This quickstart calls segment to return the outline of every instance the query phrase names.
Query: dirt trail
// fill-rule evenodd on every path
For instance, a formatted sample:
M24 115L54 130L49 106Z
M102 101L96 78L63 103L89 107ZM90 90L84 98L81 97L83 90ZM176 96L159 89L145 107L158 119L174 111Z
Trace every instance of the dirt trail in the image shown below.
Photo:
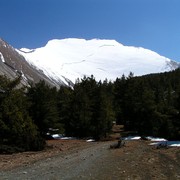
M99 142L87 143L82 146L73 147L73 148L66 151L59 152L56 156L52 157L48 157L35 162L18 167L11 170L0 171L0 180L8 179L12 180L17 179L17 180L26 179L46 180L47 179L58 180L71 179L76 180L80 179L111 180L118 179L127 180L125 179L134 180L147 180L151 179L156 180L165 180L163 179L175 180L180 179L180 148L159 149L155 149L154 147L147 145L150 143L146 141L127 141L125 147L117 149L110 149L110 144L115 142L107 141L109 142Z
M106 143L100 143L94 142L84 147L80 147L74 148L71 150L65 151L56 156L47 158L28 165L13 169L13 170L8 171L0 172L0 179L13 179L11 180L18 179L44 179L76 179L81 178L85 175L82 174L86 171L88 172L92 164L98 159L104 156L108 151L107 152L109 145L110 147L110 142Z

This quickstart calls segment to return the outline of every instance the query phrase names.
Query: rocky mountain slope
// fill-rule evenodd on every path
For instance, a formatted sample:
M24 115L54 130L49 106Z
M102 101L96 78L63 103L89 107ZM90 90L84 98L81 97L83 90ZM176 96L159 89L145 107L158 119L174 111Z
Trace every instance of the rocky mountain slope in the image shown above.
M152 51L147 49L134 47L125 46L114 40L103 40L93 39L91 40L79 39L50 40L45 46L32 50L25 48L19 50L14 48L4 41L5 40L0 39L0 74L4 74L11 78L13 78L18 75L22 75L24 84L35 83L41 79L48 83L49 85L58 87L61 85L72 85L77 78L82 78L84 75L89 76L93 75L98 80L105 80L103 79L113 80L124 75L128 75L131 71L136 76L173 70L179 67L179 63L175 62Z
M39 70L35 67L29 64L22 55L17 52L18 51L6 42L4 40L0 39L0 75L4 75L11 79L13 79L18 76L22 76L22 81L21 81L23 85L28 85L31 83L36 83L40 81L41 80L43 80L48 84L52 86L57 86L58 84L53 82L53 81L46 76L41 70Z

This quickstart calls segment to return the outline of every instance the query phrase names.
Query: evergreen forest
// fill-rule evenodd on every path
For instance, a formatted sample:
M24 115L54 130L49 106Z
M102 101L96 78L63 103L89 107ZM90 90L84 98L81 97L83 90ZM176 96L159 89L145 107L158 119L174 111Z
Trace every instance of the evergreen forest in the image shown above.
M20 86L21 76L14 80L10 80L4 76L0 76L0 153L9 153L33 150L33 151L42 150L45 146L45 140L47 132L51 129L57 129L59 134L81 138L93 137L97 140L108 137L112 128L113 122L124 125L125 130L135 132L139 135L144 136L157 136L166 138L170 140L180 140L180 68L171 72L153 74L137 77L130 73L128 77L123 76L118 78L113 82L106 80L97 82L94 76L78 79L72 88L63 86L59 89L49 86L43 81L29 87L24 87Z

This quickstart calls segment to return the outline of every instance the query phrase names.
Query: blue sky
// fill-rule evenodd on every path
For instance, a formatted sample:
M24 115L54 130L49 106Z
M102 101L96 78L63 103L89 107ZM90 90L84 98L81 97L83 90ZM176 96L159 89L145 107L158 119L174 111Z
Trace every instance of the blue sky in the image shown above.
M17 48L25 47L28 48L35 48L43 46L47 43L47 41L52 39L75 38L81 38L90 39L94 38L105 39L114 39L125 45L142 47L150 49L173 60L180 61L180 0L0 0L0 37L5 40L13 46Z

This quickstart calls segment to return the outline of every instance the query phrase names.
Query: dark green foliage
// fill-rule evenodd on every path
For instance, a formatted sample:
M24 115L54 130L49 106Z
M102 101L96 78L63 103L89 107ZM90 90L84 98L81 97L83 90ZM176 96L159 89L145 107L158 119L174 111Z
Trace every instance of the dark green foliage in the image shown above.
M67 87L61 87L59 91L58 92L57 101L59 116L59 120L61 124L62 124L66 135L71 136L73 135L72 126L73 126L72 123L72 119L71 119L73 111L72 110L72 102L73 90L71 88Z
M31 104L29 108L30 115L34 122L38 127L42 135L45 135L47 132L49 128L57 128L61 131L58 133L62 133L63 129L62 125L59 118L59 114L57 104L57 92L56 88L51 88L47 85L46 85L44 81L40 81L40 82L35 85L35 86L28 89L27 97L28 97Z
M180 98L179 100L180 74L180 70L178 69L172 72L157 74L149 75L138 77L129 76L128 78L121 77L121 79L117 79L114 84L115 88L114 90L115 98L114 105L115 103L115 111L118 118L118 122L124 123L126 130L136 131L141 135L148 135L161 136L165 138L172 139L179 139L180 126L179 113L180 111L179 106Z
M0 78L0 82L1 90L3 90L0 94L0 146L5 147L3 151L7 150L12 151L17 151L18 149L21 150L25 151L30 150L39 150L43 148L44 146L44 140L40 137L36 127L32 121L32 120L28 114L27 108L28 110L29 103L24 93L24 89L22 88L17 88L15 87L19 85L20 79L21 78L18 78L13 81L11 81L6 78L1 76ZM7 148L7 147L11 147L12 148Z
M0 154L11 154L15 153L22 152L25 150L16 146L8 145L1 144L0 149Z
M106 137L111 131L113 120L120 124L124 124L126 130L136 132L143 136L149 135L156 136L160 136L169 139L180 139L180 69L167 73L155 74L138 77L134 77L132 73L127 77L123 76L112 83L106 80L103 82L97 82L93 76L77 80L73 88L66 87L62 87L58 90L47 86L43 80L34 86L27 88L20 88L19 83L21 79L20 77L12 81L3 76L0 76L0 153L10 153L31 150L39 150L44 149L45 141L42 137L47 133L49 128L55 129L59 129L58 133L64 133L69 136L84 137L92 137L96 139L100 139Z
M61 111L65 116L64 121L65 119L66 134L73 136L82 137L93 137L97 139L102 138L106 136L108 132L110 132L112 126L112 122L114 119L114 112L112 108L112 99L108 95L108 83L97 83L93 76L87 78L85 77L82 79L77 81L74 87L73 91L68 90L68 88L64 88L59 91L64 93L60 95L65 95L66 98L60 97L62 103L62 98L64 103L65 104L61 104ZM109 92L111 95L112 96L112 92ZM68 93L71 96L67 96ZM66 95L64 94L66 91Z
M112 89L112 85L107 83L107 81L104 81L103 84L101 83L98 84L98 90L96 96L96 106L94 110L94 118L93 124L94 128L93 135L96 139L100 139L106 137L109 132L111 132L112 126L113 121L115 121L115 114L113 108L113 104Z

